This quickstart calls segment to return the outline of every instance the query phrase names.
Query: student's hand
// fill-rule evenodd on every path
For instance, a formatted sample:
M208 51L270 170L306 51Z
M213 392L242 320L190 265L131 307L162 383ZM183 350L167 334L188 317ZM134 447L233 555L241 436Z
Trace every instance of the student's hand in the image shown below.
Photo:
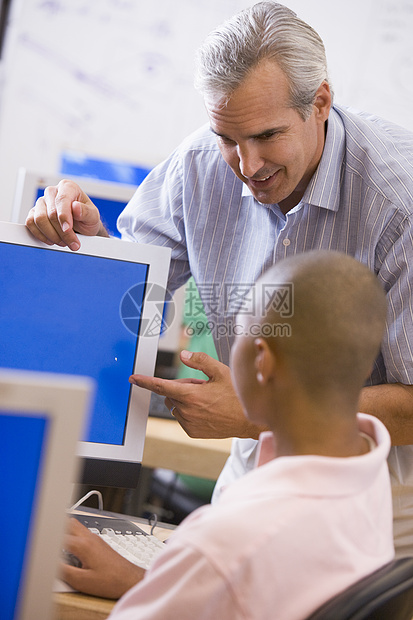
M68 532L65 538L64 545L65 550L76 556L82 564L82 568L75 567L67 564L61 564L59 577L73 588L84 593L105 598L118 599L128 590L141 580L145 574L145 570L131 563L116 552L101 538L91 532L77 520L73 518L69 520Z
M37 239L50 245L55 244L62 246L67 246L74 251L80 248L80 243L76 233L92 236L108 236L101 221L98 209L75 182L67 180L61 180L57 186L50 186L45 188L44 195L38 199L34 207L30 210L26 219L26 225L30 231Z
M264 428L258 427L250 422L245 416L232 384L229 368L225 365L204 353L191 353L187 351L182 351L180 357L182 362L188 367L200 370L207 376L209 380L189 379L170 380L140 375L132 375L129 380L132 383L166 397L165 404L172 412L174 416L189 436L195 438L228 438L232 437L253 438L258 438L259 434Z

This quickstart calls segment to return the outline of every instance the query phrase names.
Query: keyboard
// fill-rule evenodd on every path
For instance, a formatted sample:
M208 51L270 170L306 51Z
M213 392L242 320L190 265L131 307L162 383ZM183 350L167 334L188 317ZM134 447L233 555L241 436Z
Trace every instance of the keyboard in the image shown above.
M164 405L165 397L152 392L150 400L149 412L149 416L154 417L160 418L169 419L173 420L174 418L170 412L170 410Z
M78 520L92 532L100 537L123 557L132 563L145 569L149 568L154 560L162 551L166 545L153 535L147 533L129 520L106 517L102 517L97 515L89 516L73 514L72 516Z

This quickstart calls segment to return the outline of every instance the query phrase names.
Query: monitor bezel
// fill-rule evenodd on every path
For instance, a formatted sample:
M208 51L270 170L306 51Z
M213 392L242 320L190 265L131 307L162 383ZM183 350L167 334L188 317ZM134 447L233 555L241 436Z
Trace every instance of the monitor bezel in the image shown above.
M126 430L123 445L117 445L79 441L77 454L84 459L84 469L81 482L95 485L125 487L137 487L144 446L146 428L151 392L131 384ZM148 265L148 274L147 281L160 287L166 291L170 259L170 248L151 245L145 245L113 238L79 236L81 247L77 253L110 259L121 260ZM44 244L33 237L24 225L7 222L0 222L0 242L10 243L43 249L49 251L72 253L68 248ZM159 338L159 328L150 336L143 334L139 336L138 353L135 357L133 374L154 375ZM150 304L144 304L142 321L151 321Z

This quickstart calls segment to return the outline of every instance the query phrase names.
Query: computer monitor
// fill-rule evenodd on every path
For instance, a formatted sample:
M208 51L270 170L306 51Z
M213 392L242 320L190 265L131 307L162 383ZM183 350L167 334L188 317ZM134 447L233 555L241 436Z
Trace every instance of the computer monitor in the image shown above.
M99 209L102 219L111 235L117 237L121 237L116 225L118 216L132 197L136 189L134 186L117 182L104 181L90 178L73 176L50 174L45 175L38 172L30 171L24 168L20 168L18 174L11 221L24 224L29 210L33 207L38 198L43 195L45 187L57 185L62 178L68 178L74 180L90 198ZM162 331L158 348L159 361L162 366L173 366L175 355L179 348L184 302L184 287L174 293L172 303L165 307L164 325L168 325L168 329Z
M138 244L113 238L81 237L82 248L77 252L37 242L23 225L3 222L0 227L0 358L3 366L11 368L89 376L97 383L96 399L89 426L79 446L79 453L85 463L81 481L85 484L134 488L138 483L151 392L129 385L128 377L134 373L152 375L154 371L170 260L170 249Z
M34 205L38 198L42 196L46 187L57 185L62 178L69 178L75 181L98 207L103 222L112 236L120 237L116 224L118 216L132 197L136 189L131 185L72 176L49 174L44 175L37 172L30 171L21 167L18 172L14 201L11 221L19 223L25 223L28 212Z
M61 550L66 510L70 501L73 483L78 467L78 460L75 455L77 442L83 430L85 420L89 411L92 382L82 377L73 377L16 371L0 369L0 450L1 496L0 529L3 533L1 547L0 580L0 615L3 620L49 620L52 616L52 592Z

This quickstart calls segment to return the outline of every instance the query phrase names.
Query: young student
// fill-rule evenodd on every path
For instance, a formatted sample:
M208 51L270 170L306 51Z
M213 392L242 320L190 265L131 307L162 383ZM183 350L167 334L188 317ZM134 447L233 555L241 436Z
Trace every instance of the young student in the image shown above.
M385 295L374 274L355 259L337 252L312 251L281 260L260 278L249 294L253 304L249 312L237 317L237 334L231 355L231 369L234 386L249 420L272 429L261 434L257 467L225 489L216 504L199 508L180 525L168 541L165 550L139 584L130 589L112 610L112 620L241 619L301 620L335 594L390 561L394 557L390 482L386 459L390 448L389 434L378 418L357 413L360 392L375 360L382 339L386 315ZM87 555L94 535L78 525L77 536L71 536L65 548L79 556L89 572L94 563ZM66 579L77 587L84 569L66 567ZM106 579L110 554L105 565L96 569L95 580ZM128 561L118 571L128 571Z
M389 457L394 503L394 536L397 555L413 555L413 351L410 338L413 331L413 155L413 133L367 113L359 113L335 102L323 43L316 31L286 6L266 0L236 14L207 37L196 56L196 84L204 100L209 122L184 140L165 161L156 166L141 185L117 222L123 239L170 247L173 255L167 288L173 292L192 275L202 297L219 360L200 352L180 357L184 363L210 377L208 384L188 383L154 377L139 377L139 385L163 395L177 420L191 437L234 437L231 454L215 487L213 502L223 487L250 469L255 461L258 434L263 428L247 421L232 388L228 366L233 337L232 322L242 303L242 294L265 270L286 256L314 249L338 250L358 259L373 270L388 294L388 323L379 355L360 397L360 410L379 417L391 434L392 446ZM78 249L80 241L75 233L107 235L96 207L76 183L63 180L57 187L49 187L28 215L27 226L38 239Z

